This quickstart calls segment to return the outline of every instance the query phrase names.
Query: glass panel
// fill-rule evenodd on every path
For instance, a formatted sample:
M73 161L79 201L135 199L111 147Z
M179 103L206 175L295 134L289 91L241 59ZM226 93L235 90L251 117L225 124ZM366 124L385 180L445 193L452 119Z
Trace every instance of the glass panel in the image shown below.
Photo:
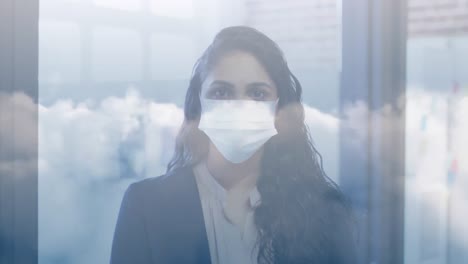
M194 5L193 0L174 0L170 1L160 0L150 0L150 8L151 12L155 15L162 16L180 18L192 18L194 15Z
M96 6L124 10L129 11L133 11L140 10L142 7L141 2L143 1L139 0L93 0Z
M468 125L468 63L466 59L468 55L468 6L466 1L452 0L409 0L409 30L407 54L407 90L406 151L406 172L405 263L465 263L468 259L468 226L465 220L468 216L466 193L468 180Z
M53 84L58 85L66 81L79 81L81 77L81 33L77 25L69 22L56 22L44 21L40 26L39 52L42 57L47 58L47 60L40 60L40 65L39 82L44 83L44 82L52 84L44 88L53 88ZM40 91L47 96L53 92L45 89ZM52 45L55 43L61 43L61 45Z
M292 70L303 85L306 120L318 149L323 156L325 170L330 177L338 181L338 124L339 72L341 68L341 1L282 1L250 0L240 1L190 0L168 1L40 0L40 22L39 171L39 263L108 263L113 233L123 193L129 184L138 180L163 174L173 152L175 136L183 120L183 103L193 65L219 30L227 26L240 24L253 26L270 36L284 51Z
M142 46L141 35L133 30L107 27L98 27L93 30L92 38L89 40L92 44L92 52L91 57L94 81L136 81L142 79Z
M193 65L197 58L195 58L204 51L197 50L196 42L190 37L165 34L156 34L151 37L151 45L152 55L151 60L152 64L151 73L151 79L158 80L184 79L191 75Z

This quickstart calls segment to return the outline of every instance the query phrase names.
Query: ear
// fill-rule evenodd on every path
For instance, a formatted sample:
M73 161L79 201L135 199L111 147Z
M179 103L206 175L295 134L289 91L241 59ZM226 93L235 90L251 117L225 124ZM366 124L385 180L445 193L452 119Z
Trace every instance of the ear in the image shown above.
M293 102L286 105L277 110L276 114L275 123L275 127L279 133L292 133L302 127L304 123L304 112L302 104L297 102Z

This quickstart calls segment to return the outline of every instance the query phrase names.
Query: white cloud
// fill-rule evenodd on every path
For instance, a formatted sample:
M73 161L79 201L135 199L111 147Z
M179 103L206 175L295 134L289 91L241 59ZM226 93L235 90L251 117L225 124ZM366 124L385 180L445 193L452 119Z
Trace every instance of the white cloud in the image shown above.
M173 141L178 127L182 123L183 111L173 104L159 104L143 98L134 90L130 90L124 98L110 97L99 103L89 102L75 103L68 100L59 101L49 107L39 106L39 224L40 236L40 247L41 263L47 263L51 257L65 256L68 263L104 263L108 261L112 236L123 192L130 182L143 177L159 176L165 169L165 163L172 150L172 145L167 143Z
M0 147L3 149L0 152L0 175L20 177L29 176L36 171L36 160L37 148L31 148L31 146L37 146L37 135L35 127L37 127L37 107L28 95L21 93L17 93L12 95L0 93Z
M110 97L99 102L86 101L78 103L68 100L61 100L50 106L39 105L39 240L41 263L59 259L67 263L101 263L108 262L113 231L123 192L134 177L146 177L157 176L164 172L166 162L172 152L175 135L183 118L183 110L172 104L160 104L141 97L135 90L130 90L125 97ZM449 225L459 237L454 237L458 243L467 237L467 228L464 220L468 215L468 195L466 191L468 184L468 125L465 121L468 114L468 97L460 97L452 105L455 114L451 137L454 146L451 152L447 153L447 95L428 93L418 89L410 89L407 95L406 139L407 185L406 199L408 212L407 225L414 229L408 229L407 234L417 234L418 230L413 228L420 223L421 202L425 193L432 192L445 199L450 192L452 201L452 219ZM342 120L335 116L321 112L305 104L305 117L318 150L323 154L326 172L334 178L338 175L339 127L344 125L350 129L350 139L356 142L368 139L365 125L369 117L382 122L388 127L387 133L392 133L394 128L388 126L397 117L395 109L386 107L370 113L366 105L359 102L348 107ZM29 120L15 136L18 140L11 140L12 134L4 129L0 129L0 139L11 144L1 146L15 155L0 158L0 170L12 170L12 160L26 171L35 168L23 164L18 157L33 157L30 148L33 144L35 129L28 129L28 125L35 126L36 105L24 93L11 96L0 95L0 110L7 112L14 106L22 120ZM458 176L451 187L445 183L448 157L459 157ZM440 200L429 200L432 213L446 218L445 211L440 208ZM1 115L0 128L7 127L12 122L11 117ZM422 129L421 117L427 115L426 130ZM414 237L408 237L408 245L413 248Z

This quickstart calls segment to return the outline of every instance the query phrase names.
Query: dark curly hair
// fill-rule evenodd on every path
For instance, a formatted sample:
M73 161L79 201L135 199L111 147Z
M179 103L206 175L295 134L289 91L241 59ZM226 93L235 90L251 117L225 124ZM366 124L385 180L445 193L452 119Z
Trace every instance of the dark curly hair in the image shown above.
M345 197L334 182L327 177L323 169L321 156L315 148L304 120L304 111L301 101L302 88L300 83L290 70L282 52L275 42L260 32L252 28L243 26L227 27L220 32L195 65L186 95L184 110L185 119L177 137L174 155L167 168L168 172L180 167L193 166L206 156L210 139L197 128L201 113L200 95L202 82L220 57L231 51L243 51L252 54L264 67L276 85L279 99L275 125L278 133L265 143L260 175L256 183L263 202L255 208L254 219L258 232L258 263L355 263L354 223L351 209Z

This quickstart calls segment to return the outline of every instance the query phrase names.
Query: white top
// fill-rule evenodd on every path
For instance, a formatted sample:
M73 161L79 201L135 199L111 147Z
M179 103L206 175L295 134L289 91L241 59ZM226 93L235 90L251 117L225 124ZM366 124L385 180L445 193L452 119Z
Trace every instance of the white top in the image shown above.
M212 264L257 264L257 259L258 249L255 245L257 235L257 231L253 219L253 210L260 202L260 195L256 186L249 192L244 195L249 195L249 205L247 209L245 223L243 229L230 222L224 213L224 209L226 204L227 192L209 172L205 162L201 162L193 168L200 195L203 211L204 219L209 245L211 261Z

